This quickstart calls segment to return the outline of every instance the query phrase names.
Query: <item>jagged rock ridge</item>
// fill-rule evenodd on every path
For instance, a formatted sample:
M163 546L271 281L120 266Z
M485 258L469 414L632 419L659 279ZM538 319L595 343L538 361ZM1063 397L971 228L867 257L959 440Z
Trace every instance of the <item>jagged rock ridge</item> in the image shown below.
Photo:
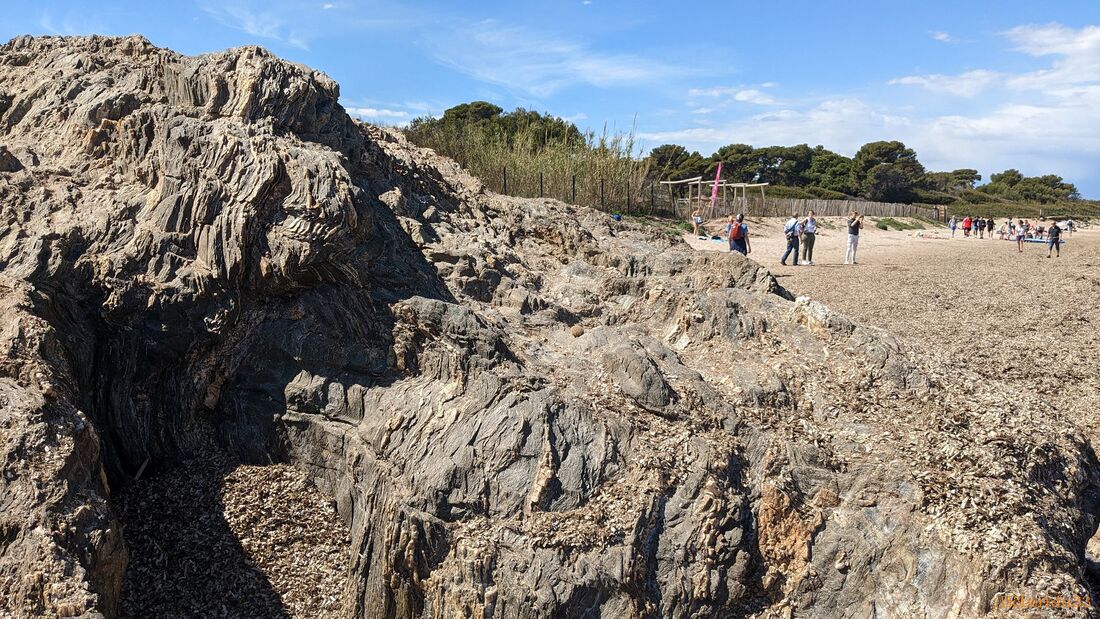
M491 194L451 162L346 116L333 80L255 47L190 58L153 46L143 38L21 38L0 47L0 303L8 319L0 335L0 418L4 457L0 517L0 610L27 615L115 615L126 561L124 540L110 509L110 493L143 470L162 469L216 447L250 463L291 462L331 493L353 536L347 585L357 617L730 616L972 616L988 611L999 593L1081 594L1085 542L1096 529L1097 463L1087 444L1056 415L1028 399L996 401L996 384L972 388L931 353L906 348L885 332L864 328L808 299L793 299L763 268L737 255L696 255L658 227L623 223L553 201L514 199ZM1022 433L1003 432L1008 417Z

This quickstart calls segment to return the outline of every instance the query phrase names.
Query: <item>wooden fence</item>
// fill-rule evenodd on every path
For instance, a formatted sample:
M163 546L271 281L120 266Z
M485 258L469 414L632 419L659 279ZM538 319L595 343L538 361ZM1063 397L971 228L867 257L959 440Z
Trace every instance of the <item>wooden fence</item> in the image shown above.
M675 213L678 218L688 219L696 208L700 209L705 219L724 218L731 214L741 213L751 217L787 217L794 213L805 215L809 210L813 210L817 216L845 216L852 210L874 217L919 217L936 220L944 220L944 210L907 204L848 200L761 198L757 196L748 196L730 200L718 200L712 207L709 200L698 201L676 200Z
M851 209L873 217L920 217L946 222L946 209L906 204L848 200L774 198L755 195L732 197L720 195L711 207L709 191L700 197L683 198L670 195L666 188L640 179L612 179L590 174L574 174L570 176L550 175L536 172L503 169L499 179L489 179L490 188L503 194L524 197L549 197L606 211L689 219L694 209L699 208L706 219L724 218L731 214L742 213L751 217L789 217L793 211L803 215L813 209L818 216L845 216Z

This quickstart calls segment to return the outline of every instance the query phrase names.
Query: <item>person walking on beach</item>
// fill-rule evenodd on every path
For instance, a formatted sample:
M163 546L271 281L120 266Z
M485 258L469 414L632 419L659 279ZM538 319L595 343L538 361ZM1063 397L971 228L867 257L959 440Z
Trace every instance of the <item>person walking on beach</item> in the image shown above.
M1048 234L1048 258L1051 258L1051 251L1054 251L1056 257L1060 257L1061 229L1057 222L1055 222L1049 227Z
M792 266L797 266L799 262L799 237L802 230L802 225L796 213L792 213L791 217L784 225L784 233L787 241L786 250L781 259L781 265L787 266L786 260L793 251L794 259Z
M813 265L813 252L816 234L816 228L817 224L814 211L810 210L803 221L802 250L802 265Z
M984 240L985 224L985 220L982 218L977 218L975 223L975 227L979 238Z
M1024 224L1023 220L1019 220L1016 229L1016 237L1018 249L1019 254L1023 252L1024 244L1026 240L1026 228Z
M956 216L952 216L948 223L948 226L951 232L951 238L955 237L956 230L958 223L955 217Z
M752 251L748 239L748 225L743 223L744 215L739 213L736 217L730 215L730 222L727 226L727 233L731 253L735 251L746 255Z
M856 252L858 248L859 236L863 223L863 216L852 210L849 214L847 221L848 231L848 238L844 264L858 264L856 260Z
M971 217L968 214L963 220L962 224L964 235L964 237L969 238L972 229L973 221Z
M693 235L698 237L702 237L702 227L703 221L702 214L700 209L696 208L692 213Z
M988 237L991 241L993 238L993 234L995 223L992 217L988 217L986 221L986 226L988 234Z

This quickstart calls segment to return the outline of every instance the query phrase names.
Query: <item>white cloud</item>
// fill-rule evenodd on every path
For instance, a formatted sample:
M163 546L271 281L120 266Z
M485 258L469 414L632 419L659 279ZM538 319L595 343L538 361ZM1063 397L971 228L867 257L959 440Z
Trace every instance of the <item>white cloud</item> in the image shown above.
M200 8L215 20L223 25L242 31L252 36L281 42L297 48L305 50L309 49L308 41L303 35L286 27L284 18L271 11L256 11L246 6L229 4L215 7L204 3Z
M410 116L408 112L383 108L361 107L350 107L345 110L350 114L370 119L388 119L395 120L406 119Z
M802 110L786 108L758 114L714 126L700 126L676 131L639 133L639 137L655 144L670 142L683 144L690 149L711 152L723 145L733 143L746 143L759 146L796 144L806 142L813 144L824 144L834 149L851 154L862 144L873 139L894 139L890 136L908 131L909 119L873 108L859 99L842 98L823 101L808 109Z
M933 92L948 94L965 97L973 97L981 93L988 87L998 82L1003 77L1000 73L987 70L975 70L956 75L944 75L936 74L921 76L908 76L891 80L887 83L894 85L911 85L920 86Z
M1074 56L1082 54L1094 55L1100 48L1100 26L1087 26L1077 30L1055 23L1041 25L1028 25L1018 26L1002 33L1015 43L1018 51L1035 56L1055 55Z
M1039 94L1059 98L1078 97L1089 94L1092 86L1100 85L1100 26L1091 26L1075 29L1058 24L1017 26L1001 34L1015 44L1015 50L1034 57L1054 56L1049 67L1036 71L1012 74L987 70L974 70L955 75L940 75L908 76L891 80L889 84L922 86L930 91L974 98L990 86L1002 86L1012 92L1033 91Z
M942 31L932 31L928 33L930 37L934 40L947 43L950 42L954 42L955 40L949 33Z
M329 10L334 8L337 6L333 3L324 3L321 8L324 10Z
M1054 96L1080 96L1083 87L1100 84L1100 26L1088 26L1077 30L1056 24L1018 26L1003 34L1016 44L1017 51L1036 57L1055 56L1049 68L1017 75L1008 82L1009 88L1042 91Z
M733 87L713 87L709 88L693 88L688 91L689 97L731 99L736 101L761 105L771 105L777 103L773 97L757 89ZM768 83L760 87L769 87L775 84Z
M438 62L481 81L521 91L537 98L547 97L563 89L580 84L598 87L639 87L659 82L662 78L682 74L687 71L655 60L624 53L604 53L584 44L565 39L549 37L526 28L506 26L494 20L485 20L477 23L458 23L447 32L437 33L428 42Z
M770 96L758 90L752 89L743 90L734 94L734 99L741 102L745 102L760 105L769 105L775 103L775 100Z
M111 34L111 30L105 26L93 16L69 11L59 18L48 12L44 12L39 19L39 25L47 34L68 36L96 34Z
M574 123L580 122L588 119L587 113L579 112L570 116L560 117L565 121L569 122Z

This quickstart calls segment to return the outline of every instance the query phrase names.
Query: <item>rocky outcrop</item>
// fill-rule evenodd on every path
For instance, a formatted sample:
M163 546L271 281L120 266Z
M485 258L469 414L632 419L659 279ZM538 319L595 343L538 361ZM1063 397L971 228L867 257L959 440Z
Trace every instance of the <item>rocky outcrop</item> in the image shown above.
M8 320L0 333L0 485L0 615L114 616L118 608L127 552L110 504L112 488L216 448L252 463L291 462L332 495L353 536L347 589L356 617L439 617L974 616L990 611L999 594L1053 595L1082 593L1085 542L1096 529L1098 466L1085 441L1036 401L999 399L995 383L973 387L934 356L784 291L766 271L740 255L694 254L656 225L623 223L562 203L494 196L451 162L346 116L330 78L252 47L186 58L141 38L17 38L0 49L0 306Z

